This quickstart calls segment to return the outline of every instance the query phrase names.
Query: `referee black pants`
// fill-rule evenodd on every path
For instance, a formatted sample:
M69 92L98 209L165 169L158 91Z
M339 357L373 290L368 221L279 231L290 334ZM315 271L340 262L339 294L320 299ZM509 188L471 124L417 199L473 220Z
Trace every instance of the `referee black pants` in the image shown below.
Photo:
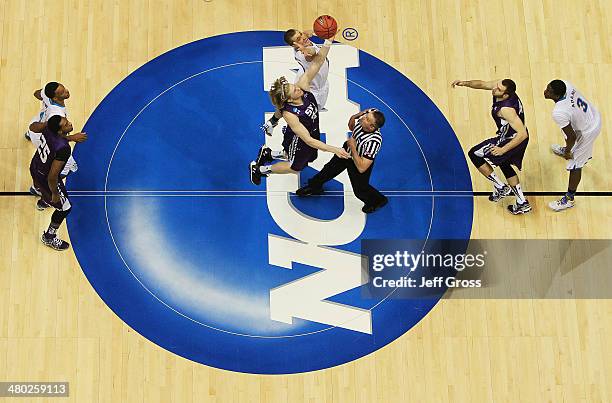
M322 188L324 183L336 177L346 169L356 197L363 201L366 206L377 206L387 199L386 197L368 183L374 166L374 161L365 172L360 173L352 159L343 159L335 156L325 165L321 171L308 181L308 185L313 188L318 189Z

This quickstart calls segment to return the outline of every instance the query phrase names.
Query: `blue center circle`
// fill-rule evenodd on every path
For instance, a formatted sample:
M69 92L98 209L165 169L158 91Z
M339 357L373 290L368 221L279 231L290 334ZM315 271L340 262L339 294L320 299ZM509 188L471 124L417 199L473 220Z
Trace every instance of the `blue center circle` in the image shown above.
M124 322L160 347L203 364L239 372L272 374L304 372L332 367L367 355L401 336L425 316L442 295L424 299L366 298L360 287L344 290L325 301L363 310L371 315L371 331L365 332L296 317L289 321L273 320L270 307L270 291L318 273L322 268L294 262L290 270L270 263L270 238L291 239L269 214L264 183L258 189L249 182L247 166L264 140L258 128L267 112L274 111L263 85L263 48L284 45L281 32L258 31L226 34L190 43L155 58L125 78L97 107L84 128L90 138L75 149L80 171L67 182L74 209L67 222L76 257L95 291ZM460 144L444 116L418 87L394 68L360 50L358 67L347 69L346 87L349 100L362 108L375 107L386 115L381 152L375 162L371 183L391 199L388 206L367 217L362 235L348 244L333 246L338 252L359 254L362 239L470 239L473 209L470 176ZM298 198L288 195L295 209L319 220L332 220L344 212L341 184L332 180L328 185L329 197ZM310 167L301 174L302 182L316 172Z

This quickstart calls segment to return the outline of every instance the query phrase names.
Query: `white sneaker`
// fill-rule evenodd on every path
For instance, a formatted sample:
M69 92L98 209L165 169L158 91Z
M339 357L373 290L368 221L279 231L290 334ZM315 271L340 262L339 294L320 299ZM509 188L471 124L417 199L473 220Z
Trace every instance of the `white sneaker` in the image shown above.
M568 197L564 195L563 197L558 200L553 201L549 203L549 207L553 210L557 212L574 207L576 201L568 199Z
M494 189L493 193L488 197L489 201L496 202L511 194L512 190L509 186L504 184L503 188L501 189L494 188Z
M557 144L555 144L551 146L551 149L553 153L559 156L564 157L565 153L565 147L562 146Z

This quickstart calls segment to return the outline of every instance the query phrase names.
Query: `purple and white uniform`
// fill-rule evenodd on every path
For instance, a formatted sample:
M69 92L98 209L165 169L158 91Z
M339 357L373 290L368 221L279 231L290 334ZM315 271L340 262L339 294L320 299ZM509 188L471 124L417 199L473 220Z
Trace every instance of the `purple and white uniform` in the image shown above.
M71 149L66 139L50 131L46 126L40 137L40 141L37 149L31 161L30 168L30 172L35 186L42 194L43 200L57 209L61 211L67 211L71 206L64 183L60 180L58 174L58 189L60 197L59 203L51 203L52 193L48 184L48 177L53 161L57 160L65 163L69 158L71 154Z
M493 146L502 147L511 141L515 137L516 132L509 123L498 115L500 110L505 107L513 108L516 112L523 124L525 124L525 117L522 102L516 93L507 99L498 102L493 96L493 101L491 115L497 127L496 137L490 138L473 147L477 150L474 152L477 156L485 158L491 164L497 166L508 164L514 165L520 170L522 167L522 162L529 138L528 137L518 145L501 156L495 156L489 153Z
M300 171L306 167L309 162L313 162L317 157L317 149L310 147L288 126L283 129L284 136L282 144L284 150L287 154L288 158L291 163L291 168L295 171ZM297 116L299 120L305 127L313 138L320 140L319 119L319 114L318 105L314 96L311 92L305 91L302 97L303 104L298 106L287 103L282 109Z

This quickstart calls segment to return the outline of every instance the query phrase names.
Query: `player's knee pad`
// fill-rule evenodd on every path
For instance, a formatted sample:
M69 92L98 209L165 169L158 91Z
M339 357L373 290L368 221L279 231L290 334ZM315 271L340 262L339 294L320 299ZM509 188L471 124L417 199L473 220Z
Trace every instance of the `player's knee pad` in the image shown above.
M61 224L70 212L72 208L69 208L71 209L59 211L61 210L55 210L53 214L52 213L51 221L56 224Z
M512 167L510 164L503 164L505 165L500 165L500 168L502 172L506 178L510 178L516 176L516 172Z
M468 152L468 156L474 165L478 168L482 166L482 165L486 163L485 159L476 155L475 153L476 149L476 147L472 147Z

